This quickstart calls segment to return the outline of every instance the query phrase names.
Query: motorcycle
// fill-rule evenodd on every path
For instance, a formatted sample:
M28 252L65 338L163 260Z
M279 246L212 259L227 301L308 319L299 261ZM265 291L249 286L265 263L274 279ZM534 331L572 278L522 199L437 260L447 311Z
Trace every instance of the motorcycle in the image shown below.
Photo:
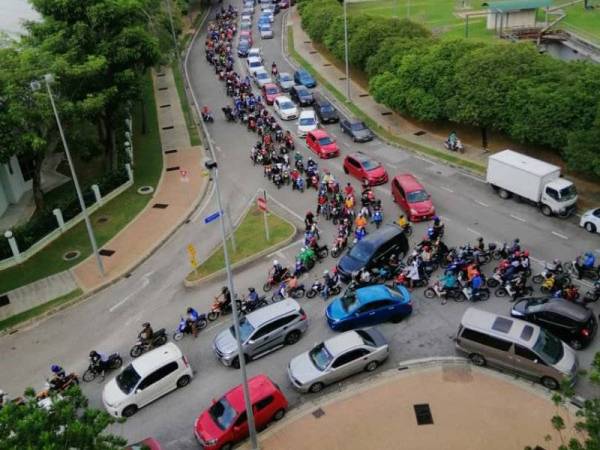
M84 382L90 382L94 380L97 376L108 370L114 370L122 367L123 361L119 353L114 353L108 356L108 361L103 364L100 360L94 361L90 361L88 368L84 373L82 377Z
M205 123L212 123L214 122L214 118L211 112L202 112L202 118Z
M445 140L443 144L446 149L450 151L461 152L459 153L464 153L464 145L459 140L452 142Z
M453 298L457 302L462 302L468 300L473 302L480 301L487 301L490 297L490 290L487 288L481 287L474 295L471 288L467 286L461 286L461 295Z
M314 267L315 263L316 263L314 259L308 259L306 264L305 264L298 258L296 261L295 265L294 276L298 277L302 275L303 273L308 272Z
M442 299L449 298L455 299L461 295L461 291L459 287L443 289L440 281L436 281L433 285L427 287L424 291L424 296L429 299L431 299L437 296Z
M593 290L589 291L586 292L583 298L583 301L585 304L595 302L600 298L600 281L596 281L594 284Z
M50 395L50 393L55 393L59 394L63 393L72 386L79 384L79 380L78 375L73 372L68 374L62 380L56 377L51 379L46 379L45 387L46 387L45 391L38 393L36 397L40 400Z
M297 159L295 163L295 167L300 173L300 174L304 173L305 170L304 165L302 159Z
M346 248L347 244L347 238L340 237L338 236L335 241L331 249L330 253L333 258L335 258L339 257L342 251Z
M273 183L277 186L277 189L280 189L283 184L283 179L280 173L278 172L274 174L272 178Z
M253 301L248 300L247 297L242 297L242 302L241 313L245 315L250 313L269 304L264 295L263 296L259 296L257 300Z
M292 137L290 136L286 136L288 137L284 137L285 148L286 148L289 150L295 150L295 145ZM299 162L301 163L300 159Z
M130 356L135 358L139 356L147 351L158 347L164 345L168 341L168 337L164 328L162 328L155 332L150 343L143 342L143 341L140 337L137 342L130 350Z
M549 269L546 263L544 270L539 274L534 275L532 278L533 283L538 284L542 284L549 274L551 274L555 276L564 273L562 263L558 261L554 270ZM571 284L571 278L565 273L565 279L568 279L567 284Z
M413 232L413 228L411 224L409 223L405 224L407 225L401 227L404 232L406 235L407 236L411 236Z
M284 269L279 277L275 278L273 274L269 273L267 281L263 284L263 291L265 292L269 292L274 286L278 286L281 281L281 280L285 279L290 276L289 275L289 271L286 267Z
M211 309L207 315L208 321L214 321L218 319L222 315L228 314L232 312L231 303L224 305L217 299L215 299L211 307ZM240 300L236 298L235 301L238 312L241 310L242 305Z
M192 327L188 323L187 318L181 317L178 325L175 331L172 336L174 341L178 341L182 339L185 334L193 334ZM198 318L196 321L196 329L199 331L203 329L207 326L207 319L205 314L199 314Z
M317 190L318 190L319 186L319 178L317 174L312 174L312 175L306 177L306 187L307 189L313 187Z
M222 110L224 114L227 121L230 122L236 122L236 119L231 109L232 108L223 107Z
M294 180L294 181L292 185L292 190L297 190L301 192L302 194L304 191L305 186L304 179L300 176Z
M495 260L507 259L510 255L508 244L505 241L502 246L503 247L497 248L492 252L492 258Z
M290 297L295 299L299 299L304 297L306 293L305 289L304 284L297 284L299 285L292 289L286 289L285 285L283 286L276 292L272 295L271 301L274 302L280 301L287 297Z
M329 250L327 245L326 244L322 246L317 246L313 249L318 260L320 261L326 258L329 254Z
M600 276L600 266L589 268L585 268L577 265L575 261L564 263L566 271L575 276L579 279L585 278L595 281L599 280Z
M533 294L534 290L531 286L525 286L520 289L514 287L513 280L504 285L499 287L495 290L494 295L498 297L503 297L508 296L512 297L511 301L515 300L519 298Z
M566 286L571 285L571 279L569 275L565 273L561 273L556 275L551 278L546 278L542 283L540 287L540 291L544 294L551 294L557 291L561 290Z

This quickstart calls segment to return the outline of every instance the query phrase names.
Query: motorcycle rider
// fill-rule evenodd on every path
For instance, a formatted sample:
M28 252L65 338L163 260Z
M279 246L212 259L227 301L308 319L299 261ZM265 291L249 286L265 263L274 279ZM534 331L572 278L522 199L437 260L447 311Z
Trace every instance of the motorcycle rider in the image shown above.
M204 121L207 121L212 118L212 114L208 106L204 105L202 108L201 114Z
M344 195L347 196L354 196L354 189L350 182L348 182L344 188Z
M192 333L195 339L197 337L198 333L197 323L199 319L199 313L193 308L188 306L187 311L186 324L192 331Z
M358 274L358 280L360 284L369 284L371 281L371 275L370 271L363 267Z
M94 350L89 353L90 360L93 366L98 367L100 371L101 378L104 378L105 371L108 367L108 361L109 363L108 355L104 353L100 353Z
M476 249L480 251L481 252L485 251L484 237L479 237L474 247Z
M248 290L247 302L251 303L255 302L259 300L259 296L254 287L249 287Z
M355 238L357 242L361 240L365 237L367 233L365 227L363 226L357 226L356 230L355 231Z
M309 230L312 226L314 223L314 214L309 210L305 216L304 222L305 226L305 230Z
M595 256L591 251L587 251L583 256L577 256L575 263L577 270L577 278L580 279L582 278L582 271L586 270L590 270L594 268L595 262ZM583 262L580 261L583 259Z
M222 309L225 310L231 305L231 294L228 287L227 286L223 286L221 290L221 292L216 298Z
M49 382L50 386L55 389L59 389L63 386L66 381L66 374L63 368L56 364L51 364L51 371L53 374L53 376Z
M271 270L273 279L276 283L281 281L283 276L287 271L287 269L282 266L279 262L278 260L273 260L273 265Z
M362 210L357 216L355 221L355 225L357 229L366 227L368 222L365 215L363 215Z
M435 240L439 237L441 237L444 231L444 225L441 221L441 220L438 216L434 216L433 219L433 224L431 228L433 232L433 236L429 236L431 240Z
M469 283L470 289L471 298L474 299L477 295L479 291L483 284L483 280L480 274L478 272Z
M142 329L138 335L138 337L141 341L143 345L148 346L150 346L153 336L153 330L150 323L146 322L142 324Z
M447 303L447 294L450 289L456 288L458 284L458 280L455 273L451 270L447 270L439 279L441 288L439 293L442 298L442 303L443 305Z

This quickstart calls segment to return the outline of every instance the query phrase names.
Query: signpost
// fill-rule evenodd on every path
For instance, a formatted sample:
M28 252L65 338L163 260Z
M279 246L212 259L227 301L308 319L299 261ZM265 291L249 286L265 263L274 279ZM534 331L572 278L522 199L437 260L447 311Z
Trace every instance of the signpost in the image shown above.
M267 215L268 208L267 207L267 194L265 189L263 197L258 197L257 200L257 204L259 209L263 211L264 221L266 240L269 242L270 238Z
M195 248L192 243L187 246L187 251L189 256L189 260L191 265L194 270L199 266L197 259L197 253Z

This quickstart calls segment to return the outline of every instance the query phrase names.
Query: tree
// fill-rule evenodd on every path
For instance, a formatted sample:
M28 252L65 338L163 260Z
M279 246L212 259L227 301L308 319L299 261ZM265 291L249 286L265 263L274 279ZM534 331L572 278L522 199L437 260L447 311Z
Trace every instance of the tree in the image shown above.
M316 42L321 43L331 23L336 17L340 17L342 13L342 9L335 0L327 0L321 3L315 2L305 3L302 11L301 18L302 26L313 41Z
M401 62L404 56L422 49L432 44L429 38L419 39L421 38L403 38L395 36L386 39L381 42L376 52L368 57L365 68L367 75L371 78L382 73L387 72L395 73Z
M39 407L33 389L29 389L25 392L24 403L19 405L10 403L0 409L0 450L33 450L37 449L52 450L77 449L94 450L115 450L123 448L126 442L123 438L111 434L105 433L106 428L116 421L108 413L87 407L87 399L83 396L79 387L75 386L60 397L53 396L50 408Z

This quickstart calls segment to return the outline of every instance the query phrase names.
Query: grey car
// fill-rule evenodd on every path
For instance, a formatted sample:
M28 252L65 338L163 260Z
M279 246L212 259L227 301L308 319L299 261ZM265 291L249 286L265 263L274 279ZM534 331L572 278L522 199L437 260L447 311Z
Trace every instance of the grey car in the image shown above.
M277 75L276 79L276 83L279 85L280 89L284 92L288 92L295 84L293 77L287 72L282 72Z
M340 126L343 132L348 134L352 138L354 142L365 142L370 141L375 137L371 131L364 122L360 121L361 120L350 118L352 119L345 119L340 121Z
M256 359L286 345L294 345L308 328L308 317L297 301L289 298L284 300L268 305L257 310L240 319L240 335L245 361ZM225 366L240 367L240 363L233 325L218 334L213 341L213 348L217 357Z
M380 331L375 328L348 331L318 344L310 350L292 359L288 366L288 375L294 387L300 391L315 393L321 391L325 385L335 382L357 373L364 371L371 372L389 357L389 349L387 341Z

